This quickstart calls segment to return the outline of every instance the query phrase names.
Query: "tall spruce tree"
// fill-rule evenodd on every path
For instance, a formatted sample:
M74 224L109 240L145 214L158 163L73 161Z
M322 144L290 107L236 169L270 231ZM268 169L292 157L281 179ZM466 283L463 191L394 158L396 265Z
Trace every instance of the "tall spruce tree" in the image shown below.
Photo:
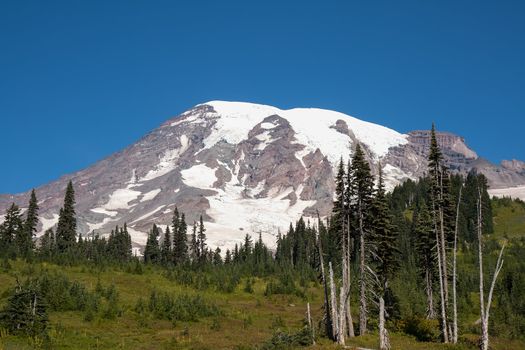
M20 232L20 237L17 242L18 250L23 257L27 257L33 252L34 246L33 238L36 232L37 227L38 223L38 211L39 209L36 194L34 188L31 193L25 220L23 232Z
M206 262L207 258L207 251L206 236L205 232L206 230L204 226L203 219L202 215L200 215L198 233L197 237L198 255L200 262L202 263Z
M185 264L188 258L187 235L187 225L185 219L185 215L186 214L182 213L179 218L178 212L173 218L174 236L174 243L173 250L174 260L175 264L180 265Z
M379 166L379 173L377 191L373 203L372 212L373 216L372 223L372 230L377 251L377 256L376 269L379 282L379 327L380 349L385 350L390 349L390 343L388 333L385 324L386 317L385 302L386 295L389 288L388 282L392 277L398 265L398 257L399 251L397 247L397 232L395 227L393 226L389 208L385 193L381 166Z
M371 278L368 271L369 253L367 250L371 225L371 212L373 200L374 183L369 164L360 145L358 143L351 164L351 182L352 210L355 216L357 236L359 240L359 295L360 302L359 331L361 335L367 334L368 310L367 296Z
M77 226L75 208L75 193L72 182L70 181L67 186L64 200L64 204L59 213L59 217L56 232L57 249L61 253L68 251L73 247L76 241L76 228Z
M198 261L199 255L199 249L197 235L197 223L198 222L194 221L192 230L191 241L191 259L192 263L196 263Z
M433 226L432 219L427 206L423 200L416 212L416 219L414 227L414 244L417 252L417 256L419 271L424 283L424 288L427 302L426 315L427 319L434 319L436 316L434 301L434 283L436 279L436 271L437 271L435 250L436 238Z
M15 239L21 235L24 230L22 218L20 208L13 202L9 208L8 208L4 217L4 222L0 226L0 254L5 257L9 257L14 258L16 255L16 250Z
M161 248L161 260L163 265L169 265L172 259L172 240L171 236L170 227L166 225L166 229L164 234L164 238L162 242Z
M161 258L159 245L158 238L160 234L157 226L154 223L153 227L148 236L144 252L144 263L159 263Z
M430 183L429 192L434 233L436 237L436 243L435 247L438 265L438 270L440 293L440 318L442 337L443 342L448 343L450 338L449 336L448 301L449 297L448 288L448 274L447 243L451 235L447 233L448 224L452 218L448 215L450 204L448 189L448 174L446 169L443 164L443 157L438 144L434 125L433 123L431 131L431 136L428 162Z

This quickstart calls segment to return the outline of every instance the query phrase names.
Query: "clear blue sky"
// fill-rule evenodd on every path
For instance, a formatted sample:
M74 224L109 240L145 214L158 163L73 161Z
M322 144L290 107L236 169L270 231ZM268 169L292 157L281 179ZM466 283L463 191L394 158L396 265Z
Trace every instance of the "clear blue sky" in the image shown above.
M1 0L0 8L0 193L14 193L44 184L63 174L79 170L128 145L169 118L198 103L215 99L257 102L287 108L298 106L334 109L405 132L427 127L435 120L439 129L453 131L467 138L468 144L481 155L495 162L512 158L525 159L525 1L519 1L268 1L74 1L37 1Z

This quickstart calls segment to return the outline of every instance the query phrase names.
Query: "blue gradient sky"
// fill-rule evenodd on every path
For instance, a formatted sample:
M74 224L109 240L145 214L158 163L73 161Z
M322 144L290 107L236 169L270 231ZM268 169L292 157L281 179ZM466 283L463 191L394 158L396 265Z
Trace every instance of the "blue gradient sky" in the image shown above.
M404 132L429 126L433 120L441 130L453 131L467 138L468 144L481 155L495 162L512 158L525 159L524 129L525 125L525 1L519 1L212 1L35 1L1 0L0 13L0 193L12 193L27 190L84 167L128 145L169 118L198 103L215 99L257 102L284 108L300 106L333 109Z

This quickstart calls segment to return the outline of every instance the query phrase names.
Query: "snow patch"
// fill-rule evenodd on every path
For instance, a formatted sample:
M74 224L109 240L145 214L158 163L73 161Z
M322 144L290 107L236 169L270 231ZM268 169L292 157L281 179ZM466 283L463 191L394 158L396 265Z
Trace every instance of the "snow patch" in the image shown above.
M181 171L182 179L185 184L191 187L202 188L212 188L213 183L218 180L215 174L216 170L208 167L204 164L199 164L190 168Z
M264 129L271 129L275 128L276 125L272 123L266 122L264 122L260 124L260 127Z
M151 216L166 206L167 205L161 205L155 209L143 215L131 222L131 224L137 223L138 222Z
M142 232L137 230L132 227L128 226L127 229L129 234L130 234L132 241L133 242L139 245L145 246L147 239L147 233Z
M266 146L270 144L272 140L272 138L269 131L266 131L262 133L255 136L256 139L260 141L255 148L257 150L263 150L267 147Z
M92 212L106 215L112 217L116 216L119 213L116 211L110 211L100 207L97 207L99 208L94 208L89 210L92 211Z
M46 218L42 216L40 217L40 221L42 224L42 228L38 235L36 236L39 236L43 234L49 229L53 227L57 224L59 217L59 215L57 214L52 214L52 218Z
M488 192L491 196L498 197L512 197L510 198L525 200L525 186L516 186L518 187L513 187L497 189L489 189Z
M142 194L141 192L129 189L130 185L127 187L122 189L118 189L113 192L110 196L108 202L101 208L107 210L124 209L128 209L131 207L128 203L138 198L137 197ZM100 209L99 207L94 209Z
M395 186L399 184L408 179L413 179L413 177L409 175L399 168L391 165L387 164L382 168L385 188L386 192L393 190Z
M144 194L140 200L140 202L148 201L154 199L161 191L161 189L156 189L151 191L150 191Z

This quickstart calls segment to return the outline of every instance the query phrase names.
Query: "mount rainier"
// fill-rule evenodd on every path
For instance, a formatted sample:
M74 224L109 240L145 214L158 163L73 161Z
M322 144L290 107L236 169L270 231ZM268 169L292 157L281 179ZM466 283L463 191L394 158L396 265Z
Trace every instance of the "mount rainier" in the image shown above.
M429 131L413 131L405 134L334 111L310 108L283 110L270 106L236 102L213 101L198 105L161 125L134 144L81 171L68 175L36 189L40 208L39 234L56 225L66 185L71 179L76 190L78 230L84 234L94 231L104 234L126 221L135 249L145 245L147 232L153 223L163 226L170 223L175 206L186 213L188 224L203 214L207 230L208 244L212 246L230 246L243 240L244 234L260 235L272 247L278 230L286 230L290 222L302 216L314 216L317 210L322 215L327 215L331 209L334 171L341 157L347 162L358 142L362 145L376 173L378 164L382 165L387 187L391 188L407 179L416 179L425 173ZM438 131L437 136L444 153L447 164L452 170L464 173L474 169L485 174L494 194L525 196L525 171L525 163L518 161L503 161L501 165L495 165L480 157L466 145L462 137ZM24 208L30 196L29 192L13 195L0 195L0 214L13 202Z

